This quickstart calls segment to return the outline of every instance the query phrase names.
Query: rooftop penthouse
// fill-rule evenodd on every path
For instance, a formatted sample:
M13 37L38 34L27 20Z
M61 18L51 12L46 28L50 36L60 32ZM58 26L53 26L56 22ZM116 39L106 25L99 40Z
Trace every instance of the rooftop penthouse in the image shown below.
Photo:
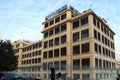
M51 13L45 17L45 20L47 20L51 18L57 14L67 9L69 9L73 11L73 14L79 14L79 11L74 8L70 5L65 5L55 11Z

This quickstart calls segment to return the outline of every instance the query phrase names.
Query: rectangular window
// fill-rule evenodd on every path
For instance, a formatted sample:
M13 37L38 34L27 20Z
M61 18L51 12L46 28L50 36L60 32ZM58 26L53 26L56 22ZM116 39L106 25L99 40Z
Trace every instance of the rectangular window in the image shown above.
M80 59L75 59L77 60L73 60L73 70L76 70L80 69Z
M103 54L105 57L105 48L103 46Z
M98 20L97 22L97 26L100 30L100 24Z
M95 58L95 67L98 68L98 58Z
M55 45L59 45L59 37L58 37L56 38L55 39Z
M107 61L103 60L103 68L107 67L106 66L106 62Z
M106 35L106 28L104 26L104 32Z
M94 44L95 52L98 53L98 47L96 43Z
M104 43L104 36L102 34L102 43Z
M47 38L48 36L48 32L45 32L44 34L44 38Z
M73 74L73 80L80 80L80 74Z
M46 59L47 57L47 52L43 52L43 58Z
M106 55L108 58L108 49L106 49Z
M61 62L61 70L66 70L66 60L62 61Z
M107 38L105 36L105 43L107 46Z
M60 21L60 17L59 17L55 19L55 23L59 22Z
M54 57L59 57L59 49L55 49L54 52Z
M65 24L61 26L61 32L66 31L67 27L66 28L66 24Z
M99 59L99 67L102 68L102 61L103 60Z
M50 23L50 25L53 25L54 24L54 20L51 20Z
M108 46L110 46L110 42L108 38Z
M61 48L61 56L66 56L67 52L67 51L66 47L62 47L64 48Z
M59 61L55 61L54 64L55 70L59 70Z
M61 44L67 43L66 42L66 35L62 35L64 36L61 36Z
M53 58L53 50L50 50L49 53L49 58Z
M94 38L97 39L97 32L94 28Z
M36 58L38 59L38 63L41 63L41 58Z
M55 44L54 42L55 45L59 45L59 37L58 37L56 38L55 39Z
M84 17L86 18L81 19L81 26L82 26L88 23L88 17Z
M101 46L99 44L99 52L101 55Z
M80 38L79 35L80 37L79 32L75 33L73 35L73 42L79 41Z
M98 34L98 40L101 41L101 37L99 31Z
M35 63L37 63L37 58L35 58Z
M107 28L107 34L109 37L109 30Z
M49 47L52 47L53 45L53 39L51 40L49 40Z
M91 67L90 66L90 59L89 58L86 58L82 59L82 67L83 69Z
M53 67L53 62L48 62L48 69L50 70L51 67Z
M35 63L35 60L34 59L32 59L32 64L34 64ZM25 61L26 62L26 61ZM26 64L26 63L25 63Z
M86 44L82 44L82 53L88 53L89 51L89 43L84 43Z
M41 55L41 50L39 50L38 53L38 55Z
M61 16L61 20L67 19L66 18L66 13L62 15Z
M96 20L94 16L93 19L93 23L96 27Z
M46 79L47 78L47 74L43 74L43 78Z
M88 73L83 73L82 76L82 80L90 80L90 74Z
M47 70L47 63L43 63L43 70Z
M73 46L73 55L80 54L80 45L75 45L77 46Z
M87 29L82 31L81 32L81 37L82 41L83 39L87 39L89 36L89 30Z
M58 34L60 32L60 28L58 27L56 28L55 29L55 34Z
M104 31L104 27L101 23L101 31L103 32Z
M48 46L48 41L45 41L44 44L44 48L47 48Z
M42 47L42 42L39 42L39 47Z
M45 26L46 29L48 27L48 23L46 23Z
M49 36L52 36L53 34L53 29L49 31Z
M80 27L79 26L79 20L78 20L74 22L73 23L73 29L76 28Z

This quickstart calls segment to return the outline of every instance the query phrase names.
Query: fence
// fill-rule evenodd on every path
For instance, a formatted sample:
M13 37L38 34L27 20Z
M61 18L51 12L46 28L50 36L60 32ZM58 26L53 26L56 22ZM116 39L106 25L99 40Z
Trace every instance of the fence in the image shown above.
M70 66L62 65L64 66L59 67L61 66L53 66L51 67L54 67L55 71L55 80L116 80L115 78L118 76L116 75L120 73L120 69L114 68L95 68L83 66L84 67L76 66ZM51 66L48 66L50 67L42 66L38 65L40 66L34 66L24 67L20 68L17 70L18 74L22 75L24 77L36 77L41 79L42 80L50 80L51 75L51 71L50 70ZM58 79L58 75L56 74L61 73L61 77L59 78Z

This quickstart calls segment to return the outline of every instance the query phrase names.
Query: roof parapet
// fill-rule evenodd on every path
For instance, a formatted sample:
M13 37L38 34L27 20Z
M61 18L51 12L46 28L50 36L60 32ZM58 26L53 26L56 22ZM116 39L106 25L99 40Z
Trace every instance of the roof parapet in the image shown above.
M52 17L61 12L67 9L71 9L73 12L73 14L79 14L79 11L74 8L70 5L65 5L55 11L51 13L45 17L45 20L47 20Z

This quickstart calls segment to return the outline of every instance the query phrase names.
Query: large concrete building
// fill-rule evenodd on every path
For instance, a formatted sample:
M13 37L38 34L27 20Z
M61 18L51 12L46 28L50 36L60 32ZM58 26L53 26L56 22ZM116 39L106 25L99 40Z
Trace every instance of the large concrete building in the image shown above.
M105 19L102 18L96 15L91 9L83 11L84 12L80 13L75 9L71 6L66 5L52 13L46 17L44 22L42 23L44 28L42 32L43 36L43 39L34 43L30 43L25 41L18 41L14 43L13 44L15 50L17 51L16 54L18 57L18 72L24 76L28 76L39 77L44 80L46 80L50 79L50 67L54 67L56 72L57 73L61 72L64 76L62 79L65 77L67 79L71 79L75 80L79 79L84 80L96 79L108 78L114 76L116 72L114 72L113 68L115 68L115 56L114 41L114 37L115 33L112 30L108 25Z

